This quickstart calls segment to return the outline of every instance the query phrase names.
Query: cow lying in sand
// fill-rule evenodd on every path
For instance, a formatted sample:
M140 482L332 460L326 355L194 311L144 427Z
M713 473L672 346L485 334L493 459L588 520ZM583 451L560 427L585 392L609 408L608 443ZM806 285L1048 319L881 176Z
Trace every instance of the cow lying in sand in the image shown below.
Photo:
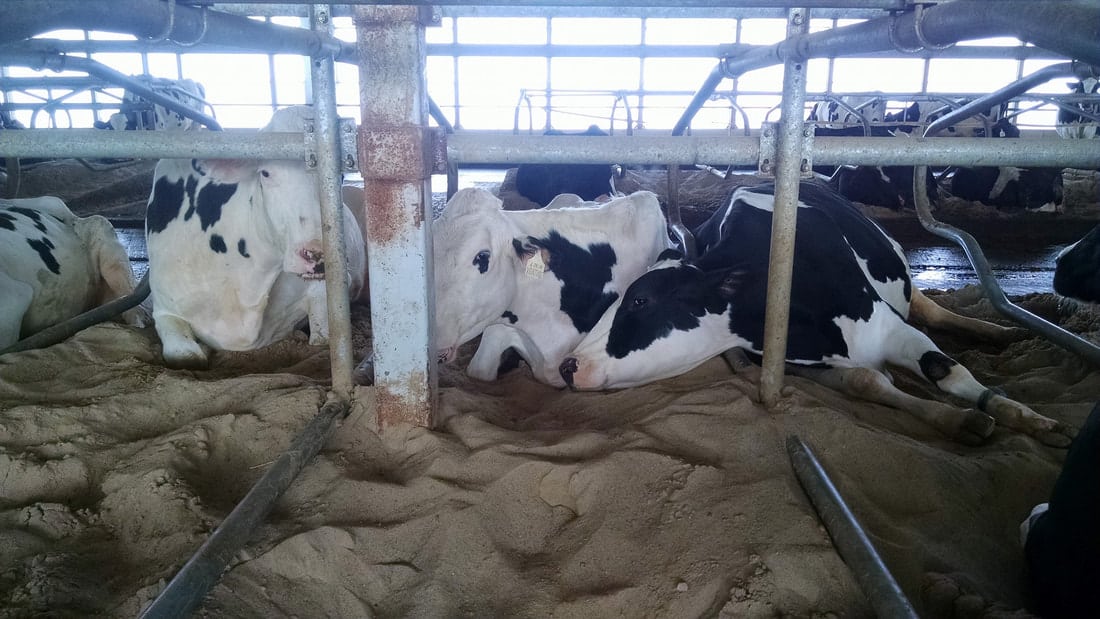
M557 208L561 201L552 202L549 208L531 211L502 211L502 201L483 189L462 189L453 196L433 226L435 294L435 343L440 362L452 362L459 346L481 334L481 343L466 372L480 380L495 380L503 352L512 347L528 362L537 380L564 387L557 368L565 354L586 334L631 281L638 276L669 246L666 221L655 194L642 191L601 204L571 202L576 208Z
M76 217L59 198L46 196L37 198L0 200L0 349L10 346L21 339L80 314L106 302L130 294L135 287L129 260L110 223L102 216ZM142 310L136 308L123 313L123 321L136 326L143 325Z
M146 220L153 313L166 364L175 367L204 368L209 361L199 342L220 350L247 350L263 347L287 336L308 317L312 345L327 342L327 322L318 178L299 160L161 160L157 165ZM352 298L363 285L366 255L361 232L350 210L345 207L343 228ZM301 132L313 112L305 105L278 110L263 131Z
M967 369L942 353L926 335L905 322L910 315L931 326L954 327L1001 340L1016 336L1013 329L959 316L939 307L913 286L901 247L839 194L818 183L801 183L791 299L787 361L798 373L817 375L827 381L839 375L844 378L833 382L863 397L904 408L951 437L974 444L990 436L996 421L1061 447L1068 443L1071 430L981 385ZM735 346L757 353L762 352L773 190L772 186L736 189L727 207L718 211L695 232L702 256L691 263L668 253L644 275L634 282L560 366L563 380L577 389L605 389L634 386L682 373ZM887 363L904 367L992 416L906 395L879 372ZM872 370L828 371L822 368L870 368Z

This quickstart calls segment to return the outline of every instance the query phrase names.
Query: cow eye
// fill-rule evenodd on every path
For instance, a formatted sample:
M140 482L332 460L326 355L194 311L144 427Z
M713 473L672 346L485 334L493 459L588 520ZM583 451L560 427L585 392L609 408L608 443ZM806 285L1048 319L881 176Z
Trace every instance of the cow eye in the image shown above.
M473 261L473 264L478 267L479 272L483 273L487 272L489 266L490 254L489 250L481 250L476 256Z
M269 171L265 170L261 170L260 172L261 174L264 178L268 178L271 176Z
M649 300L645 297L635 297L632 301L632 308L639 309L645 307Z

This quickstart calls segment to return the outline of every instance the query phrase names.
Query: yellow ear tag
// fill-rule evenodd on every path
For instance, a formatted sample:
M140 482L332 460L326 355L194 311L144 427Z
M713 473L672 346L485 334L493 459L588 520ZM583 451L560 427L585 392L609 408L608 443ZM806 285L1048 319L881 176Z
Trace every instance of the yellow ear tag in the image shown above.
M527 261L525 273L528 278L536 279L542 276L546 269L546 265L542 258L542 251L536 251L532 257Z

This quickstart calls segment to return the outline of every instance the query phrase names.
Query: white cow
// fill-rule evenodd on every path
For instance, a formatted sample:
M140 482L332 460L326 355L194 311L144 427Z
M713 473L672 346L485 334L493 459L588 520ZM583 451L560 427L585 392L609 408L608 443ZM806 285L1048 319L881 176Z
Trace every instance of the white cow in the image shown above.
M199 343L221 350L247 350L263 347L287 336L308 317L311 344L325 344L328 335L318 178L298 160L161 160L156 167L154 185L148 204L146 224L154 318L168 366L200 368L208 365L207 355ZM343 224L351 293L354 299L363 284L366 257L362 234L349 208L343 207ZM302 131L313 110L305 105L278 110L263 131Z
M110 223L99 215L82 218L75 216L59 198L46 196L37 198L0 200L0 348L4 348L30 335L71 318L108 301L130 294L135 286L129 260ZM122 318L127 323L142 327L141 310L135 308L125 313Z
M462 189L454 195L433 225L435 296L435 343L440 362L452 362L459 346L481 334L481 343L466 372L481 380L495 380L503 351L513 347L529 364L537 380L564 387L557 365L633 279L642 273L669 244L666 221L655 194L643 191L599 205L576 200L556 200L555 206L567 203L578 208L551 208L529 211L502 211L502 201L483 189Z

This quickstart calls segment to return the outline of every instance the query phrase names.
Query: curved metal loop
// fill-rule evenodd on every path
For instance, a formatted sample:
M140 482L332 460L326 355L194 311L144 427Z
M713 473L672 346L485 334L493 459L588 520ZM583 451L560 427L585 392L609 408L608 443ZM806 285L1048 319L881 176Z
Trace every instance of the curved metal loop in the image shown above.
M955 42L939 45L930 43L925 37L922 31L922 24L924 17L924 4L916 4L915 11L914 32L918 40L925 49L936 51L948 49L954 46Z
M146 40L146 43L158 43L166 41L174 28L175 22L175 14L176 0L167 0L168 12L168 19L164 29L157 37L151 38Z
M187 42L181 42L177 40L173 40L174 43L182 47L188 47L193 46L201 42L204 38L208 30L208 15L207 6L203 4L200 8L202 19L202 26L199 34L193 41Z
M899 13L892 13L891 18L890 25L888 29L889 39L894 48L901 53L917 53L923 51L924 47L907 48L902 46L897 39L897 29L899 17Z

